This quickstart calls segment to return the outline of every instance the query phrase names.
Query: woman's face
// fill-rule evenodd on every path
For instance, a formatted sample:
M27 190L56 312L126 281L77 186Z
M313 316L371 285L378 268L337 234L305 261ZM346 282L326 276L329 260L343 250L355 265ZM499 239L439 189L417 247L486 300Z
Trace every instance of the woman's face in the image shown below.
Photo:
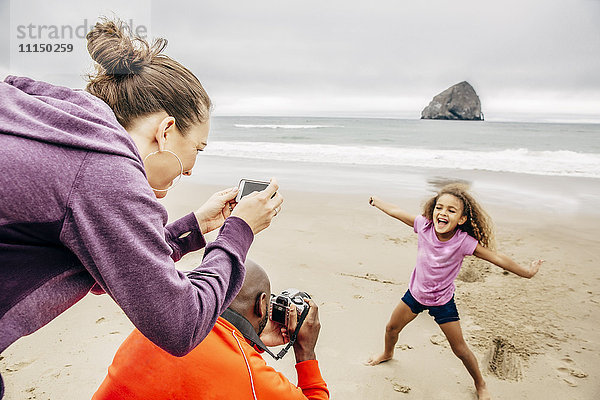
M197 123L190 128L184 137L173 123L164 133L164 150L169 150L150 155L145 163L146 173L151 187L155 189L166 189L170 187L180 174L183 166L183 174L189 176L192 172L198 152L203 150L206 146L210 127L210 120L203 123ZM166 197L167 191L154 191L158 198ZM169 152L174 152L181 161L181 165L176 157Z

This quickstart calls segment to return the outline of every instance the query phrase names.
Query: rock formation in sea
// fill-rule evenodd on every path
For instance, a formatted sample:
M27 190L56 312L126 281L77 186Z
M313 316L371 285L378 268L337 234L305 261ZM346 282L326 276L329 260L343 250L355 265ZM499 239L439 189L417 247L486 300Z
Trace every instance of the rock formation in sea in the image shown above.
M464 81L450 87L434 97L427 107L424 108L421 114L421 119L465 120L483 120L483 114L481 111L481 106L480 99L471 85L468 82Z

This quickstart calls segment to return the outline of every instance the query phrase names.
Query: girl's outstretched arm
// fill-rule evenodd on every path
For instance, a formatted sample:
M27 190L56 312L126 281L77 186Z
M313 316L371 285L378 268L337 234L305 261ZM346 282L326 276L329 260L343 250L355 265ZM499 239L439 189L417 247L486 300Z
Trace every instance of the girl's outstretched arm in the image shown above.
M375 196L371 196L369 200L369 204L379 209L389 215L399 220L412 227L413 227L416 216L412 215L401 209L395 205L384 201Z
M529 267L525 267L520 265L507 256L499 253L494 252L478 244L473 254L477 257L490 262L504 269L522 277L528 278L532 277L539 271L541 264L545 261L540 259L532 261Z

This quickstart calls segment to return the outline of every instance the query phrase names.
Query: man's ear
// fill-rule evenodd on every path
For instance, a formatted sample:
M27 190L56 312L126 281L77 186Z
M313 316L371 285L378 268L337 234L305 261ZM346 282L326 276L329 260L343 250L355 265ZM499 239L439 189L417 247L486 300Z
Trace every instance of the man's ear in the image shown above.
M257 297L255 303L254 312L257 317L261 319L265 316L268 311L267 294L263 292L261 292Z
M155 137L158 143L159 152L164 150L166 141L169 135L172 133L175 126L175 117L167 116L160 122L156 132L156 136Z

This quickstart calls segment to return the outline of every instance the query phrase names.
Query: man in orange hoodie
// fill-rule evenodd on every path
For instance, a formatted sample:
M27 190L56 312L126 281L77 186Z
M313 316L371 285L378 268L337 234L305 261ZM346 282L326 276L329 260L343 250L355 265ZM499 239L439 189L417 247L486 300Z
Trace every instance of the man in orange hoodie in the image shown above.
M258 399L262 400L329 399L329 392L320 372L314 351L320 328L317 305L309 299L310 310L299 330L294 347L298 380L298 386L294 385L283 375L267 365L257 349L264 345L269 346L280 345L289 341L288 332L294 332L297 319L296 307L291 307L289 327L284 327L269 320L268 313L270 298L270 281L265 271L249 259L246 263L246 276L240 292L205 339L185 357L175 357L160 349L136 330L128 337L118 350L103 382L92 400L125 399L131 400L142 399Z

